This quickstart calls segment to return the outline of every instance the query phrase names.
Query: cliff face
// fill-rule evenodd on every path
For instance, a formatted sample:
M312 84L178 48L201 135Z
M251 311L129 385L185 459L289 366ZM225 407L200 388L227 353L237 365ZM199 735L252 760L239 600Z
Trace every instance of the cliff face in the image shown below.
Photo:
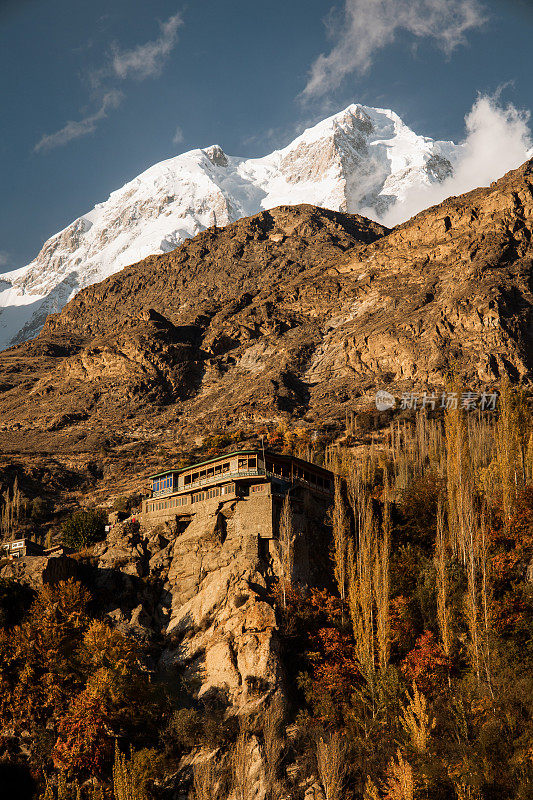
M109 616L136 634L149 637L158 631L165 635L165 644L158 668L175 671L197 686L198 697L216 692L239 710L272 694L280 685L280 667L277 657L275 613L267 597L264 562L259 558L257 534L242 522L244 500L222 503L212 503L192 517L186 516L175 522L144 529L138 537L129 536L120 525L114 528L105 542L97 546L98 566L96 578L104 597L108 591ZM139 578L148 579L152 592L144 595L132 590ZM124 587L123 593L115 591L121 581Z
M268 768L270 755L266 743L256 735L266 717L274 707L280 712L279 723L288 704L287 686L273 584L279 573L279 542L259 539L256 497L245 495L227 499L213 498L194 504L194 511L180 512L157 524L150 523L148 515L140 515L140 528L129 520L112 526L105 539L80 555L44 555L3 561L0 578L11 578L34 589L72 578L81 582L91 591L94 612L129 639L143 641L145 665L154 676L201 708L223 708L224 720L243 721L254 734L247 737L250 797L262 800L269 796ZM313 498L303 487L294 486L291 494L294 510L295 557L292 578L302 585L315 583L319 571L329 567L329 537L325 525L326 500ZM175 768L165 776L165 791L154 796L183 800L189 796L191 758L216 758L217 763L231 767L231 757L223 746L202 746L175 762ZM302 768L302 787L315 782Z
M192 439L218 427L255 426L295 415L315 425L338 419L363 396L385 386L392 391L441 386L450 367L460 373L466 388L490 385L506 373L514 379L531 380L533 364L533 296L532 291L533 161L494 184L431 208L391 231L358 216L322 210L311 206L281 207L229 225L205 231L167 255L153 256L79 293L58 315L51 315L38 339L0 354L1 444L9 450L90 450L104 436L123 436L138 440Z

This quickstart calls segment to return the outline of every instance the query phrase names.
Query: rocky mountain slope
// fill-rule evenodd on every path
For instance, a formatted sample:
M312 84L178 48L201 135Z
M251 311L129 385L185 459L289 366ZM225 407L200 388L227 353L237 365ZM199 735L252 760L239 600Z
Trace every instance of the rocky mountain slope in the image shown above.
M452 171L452 164L460 148L449 142L436 142L411 131L394 112L355 104L309 129L284 148L262 158L246 159L226 155L218 145L191 151L156 164L115 192L105 201L48 240L31 264L0 276L0 348L36 336L48 313L57 312L79 289L92 284L149 255L171 251L185 239L213 225L222 226L274 206L307 203L341 211L379 214L401 199L411 188L445 179Z
M533 165L531 161L487 188L479 189L425 211L391 232L361 217L307 206L278 207L222 228L213 227L188 240L170 254L150 257L82 291L57 315L50 315L41 334L33 341L12 348L0 355L0 446L9 452L92 452L98 443L111 436L126 442L193 441L215 429L256 428L285 419L304 419L312 428L339 419L381 387L400 393L418 387L441 388L450 367L461 374L465 389L493 385L503 374L529 382L533 367Z
M70 579L81 582L93 595L99 616L117 632L146 646L144 659L154 681L173 689L174 693L190 697L185 717L191 714L190 700L201 709L203 718L210 719L212 732L217 724L214 710L223 707L229 728L258 721L249 739L251 767L250 793L245 797L267 800L272 776L269 748L259 738L262 720L277 710L278 729L288 708L287 680L274 584L279 572L279 558L264 556L246 499L218 499L197 505L194 513L186 513L171 521L157 524L143 520L140 527L131 521L111 524L107 537L79 555L60 552L1 561L0 577L37 591ZM295 525L299 558L291 577L309 586L329 573L329 533L324 520L325 506L307 498L305 515L297 515ZM205 749L196 738L194 750L184 758L176 758L150 797L184 800L190 797L191 761L216 757L217 765L230 764L228 746L213 745ZM9 753L40 758L29 735L18 737L11 731ZM302 788L298 796L317 783L316 775L305 766L292 765L292 780ZM228 790L217 796L230 799L236 796Z

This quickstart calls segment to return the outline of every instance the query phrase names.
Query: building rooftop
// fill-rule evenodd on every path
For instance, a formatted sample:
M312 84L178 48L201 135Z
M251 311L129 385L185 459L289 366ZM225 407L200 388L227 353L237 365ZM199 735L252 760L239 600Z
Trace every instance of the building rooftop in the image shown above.
M290 454L283 454L274 452L267 449L264 450L260 447L232 451L228 453L224 453L206 460L200 462L196 462L185 467L175 468L169 468L147 476L151 479L161 477L170 473L179 474L189 470L198 468L208 464L236 456L241 455L265 454L265 457L273 457L279 459L291 460L304 465L309 465L315 469L329 473L330 471L323 467Z

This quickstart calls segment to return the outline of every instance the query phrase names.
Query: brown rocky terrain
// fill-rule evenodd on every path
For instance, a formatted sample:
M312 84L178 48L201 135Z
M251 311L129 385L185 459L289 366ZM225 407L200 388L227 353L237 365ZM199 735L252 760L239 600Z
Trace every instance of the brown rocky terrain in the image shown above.
M368 405L376 387L396 391L442 387L451 370L471 389L495 385L504 374L530 385L533 374L533 161L493 185L444 202L391 231L360 217L306 206L277 208L221 229L212 228L164 256L151 257L80 293L57 315L50 317L38 338L0 354L0 483L12 487L15 474L26 497L45 497L58 513L49 530L58 533L65 509L93 499L109 505L114 495L140 488L149 470L190 449L215 430L254 432L261 427L300 420L313 430L343 421L347 410ZM279 572L275 559L262 559L245 500L215 500L166 524L132 526L133 520L112 525L104 540L79 553L31 557L2 563L0 574L34 588L73 576L90 586L101 616L128 635L152 645L150 669L184 678L195 686L196 698L224 695L228 715L262 712L274 697L287 701L282 629L271 585ZM309 557L298 559L293 578L318 587L319 562L331 564L330 541L324 518L306 508L310 524L299 531ZM266 748L254 734L248 741L257 800L268 796ZM297 797L323 799L314 768L296 762ZM176 772L165 796L185 800ZM179 767L188 774L190 762Z
M29 556L4 562L0 569L0 579L10 578L35 590L42 586L71 578L81 581L90 588L102 617L124 634L152 646L151 670L180 685L185 682L199 699L223 699L228 714L247 717L263 713L273 700L286 705L283 662L280 656L279 627L271 588L276 566L275 559L269 563L259 555L257 536L244 500L233 499L199 504L195 514L187 514L174 521L133 529L130 522L113 524L106 538L80 555ZM254 735L249 741L253 781L253 797L263 800L267 797L266 756ZM179 771L169 776L168 797L184 800L190 794L179 790L182 780L190 780L190 762L185 758ZM327 544L319 518L315 517L316 527L311 535L315 551L327 554ZM311 558L303 560L309 567L295 566L294 576L308 582L314 571ZM296 528L299 547L308 548L310 532L303 527L304 517L297 517L301 526ZM316 776L303 774L301 784L313 793ZM199 747L196 757L206 757Z
M168 254L150 257L79 293L58 315L51 315L39 337L0 354L0 448L8 453L88 455L101 447L127 453L129 448L193 441L215 429L256 428L285 419L303 418L311 427L338 420L380 386L394 391L442 386L449 369L460 373L466 388L492 385L504 374L529 383L533 366L533 289L533 161L496 182L430 209L391 231L364 218L303 205L273 209L222 228L210 228Z

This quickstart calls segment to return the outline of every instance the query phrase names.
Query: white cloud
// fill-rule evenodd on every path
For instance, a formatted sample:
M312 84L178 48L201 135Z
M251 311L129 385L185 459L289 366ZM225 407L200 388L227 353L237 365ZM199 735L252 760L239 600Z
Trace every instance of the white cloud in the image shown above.
M34 152L48 151L94 132L101 121L107 117L109 111L117 108L124 97L123 93L109 86L117 81L132 78L139 80L160 75L165 60L177 42L177 31L183 23L181 15L177 13L160 25L161 35L157 39L128 50L121 51L115 47L110 64L88 73L86 77L93 93L101 96L100 104L96 111L87 115L80 120L71 120L55 133L43 135L34 148Z
M184 139L184 135L182 129L178 126L175 131L172 141L174 145L178 145L182 143Z
M511 104L505 106L499 105L499 92L494 96L480 96L465 119L466 133L457 161L454 165L454 174L442 183L412 189L402 202L398 202L383 219L384 224L392 226L408 219L420 211L443 201L450 196L459 195L481 186L485 186L500 178L508 171L516 168L533 156L531 131L528 124L530 116L529 112L519 110Z
M98 122L107 117L109 110L116 109L119 105L123 97L122 93L115 90L111 90L104 95L100 107L96 112L77 121L70 121L62 128L54 133L50 134L44 134L34 148L34 152L46 151L64 145L73 140L87 135L93 133L96 129Z
M183 22L182 16L178 13L169 18L166 22L161 25L161 35L155 40L138 46L129 50L120 51L116 49L113 56L112 67L114 74L121 79L129 77L140 79L156 76L160 74L165 60L175 46L177 39L177 33Z
M302 93L303 98L319 96L337 87L345 77L355 71L364 72L371 66L375 53L393 42L399 30L407 31L417 38L431 38L448 55L456 48L466 43L466 33L482 26L486 20L485 12L480 0L346 0L342 19L329 23L330 35L335 43L329 55L321 54L312 65L307 85Z

